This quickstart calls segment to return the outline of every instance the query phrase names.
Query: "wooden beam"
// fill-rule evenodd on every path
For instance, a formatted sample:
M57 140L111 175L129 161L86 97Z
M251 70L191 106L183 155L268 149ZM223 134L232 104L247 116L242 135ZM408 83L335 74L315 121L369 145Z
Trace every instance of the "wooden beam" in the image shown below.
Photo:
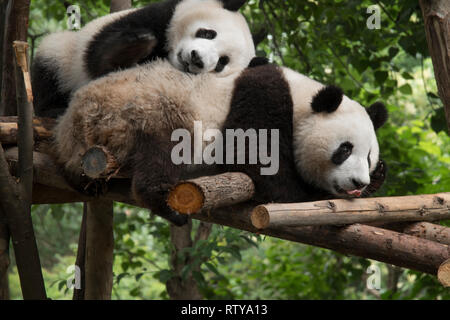
M439 267L443 261L450 258L450 246L389 230L366 225L356 224L344 227L324 226L292 227L271 227L261 230L254 227L251 223L250 215L253 208L248 205L242 204L230 207L220 208L210 212L204 212L190 216L192 218L265 235L333 250L340 253L354 255L436 275Z
M227 206L247 201L253 197L255 190L252 180L246 175L242 173L226 173L218 175L203 177L178 183L170 192L168 198L168 205L175 211L185 214L190 214L198 212L201 210L209 210L214 208Z
M432 223L426 222L419 222L413 223L405 222L405 223L385 225L381 227L384 228L402 233L408 234L414 236L443 244L450 245L450 228L440 225Z
M32 199L34 204L54 203L81 202L94 200L94 198L79 193L72 188L61 175L61 170L54 162L51 157L46 154L38 152L33 152L34 163L33 165L35 189L33 191L33 197ZM131 198L130 183L129 179L111 179L108 184L108 191L103 197L110 200L124 202L132 205L136 205L135 201ZM17 147L11 147L4 152L12 174L15 174L17 170L18 158Z
M33 137L36 142L45 142L49 144L51 140L52 136L52 130L56 123L55 119L34 117L32 122L33 132ZM3 145L7 144L17 145L18 129L17 116L11 116L9 117L0 117L0 141Z
M448 131L450 134L450 22L450 1L446 0L419 0L424 20L427 41L430 55L432 59L439 95L443 103L447 120Z
M441 194L396 197L362 198L348 200L344 199L329 200L312 202L280 204L276 203L257 206L253 211L251 217L253 226L259 229L264 229L270 226L276 227L287 226L342 225L357 223L369 224L374 223L381 223L385 224L389 223L407 221L433 221L450 219L450 193L439 193Z

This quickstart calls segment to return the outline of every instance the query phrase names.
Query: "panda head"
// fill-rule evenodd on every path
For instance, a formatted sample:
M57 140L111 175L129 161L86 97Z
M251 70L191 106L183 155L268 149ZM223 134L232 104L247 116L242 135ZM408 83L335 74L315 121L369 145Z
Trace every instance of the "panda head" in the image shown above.
M295 143L296 161L299 172L306 181L322 189L335 196L342 197L357 197L370 194L378 189L384 180L386 168L383 161L379 159L379 147L375 131L387 121L387 111L384 105L378 102L366 109L356 102L343 95L341 88L331 86L327 86L318 91L314 96L311 103L311 109L296 129Z
M169 58L172 65L181 70L196 74L206 72L212 72L222 75L226 75L235 70L246 67L250 61L255 55L255 51L251 33L245 19L237 10L244 4L247 0L183 0L176 8L167 32Z

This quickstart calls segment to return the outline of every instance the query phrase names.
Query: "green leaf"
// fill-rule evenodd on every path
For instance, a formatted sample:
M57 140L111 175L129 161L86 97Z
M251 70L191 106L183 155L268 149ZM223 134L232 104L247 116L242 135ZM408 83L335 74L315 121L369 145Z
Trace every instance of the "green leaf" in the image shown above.
M171 270L164 269L158 272L158 278L160 282L165 283L171 278L173 277L173 274Z
M400 92L407 95L411 95L412 93L412 89L410 85L409 84L405 84L403 85L399 88Z
M447 126L444 108L443 106L435 111L430 121L431 127L432 128L434 132L439 133L440 131L447 132Z
M138 281L139 281L139 279L145 274L143 273L139 273L135 275L135 280Z
M376 71L374 75L377 82L378 83L381 85L385 82L388 77L388 72L384 71Z
M411 80L415 78L411 75L411 74L407 72L404 72L401 74L403 78L407 80Z
M116 279L117 283L118 285L123 277L124 279L124 277L129 275L129 273L125 272L126 273L122 273L118 275Z
M62 291L63 288L66 284L67 283L66 280L61 280L58 284L58 290L61 291Z
M220 275L220 274L216 267L212 264L208 262L206 262L205 265L208 269L217 275L221 276Z

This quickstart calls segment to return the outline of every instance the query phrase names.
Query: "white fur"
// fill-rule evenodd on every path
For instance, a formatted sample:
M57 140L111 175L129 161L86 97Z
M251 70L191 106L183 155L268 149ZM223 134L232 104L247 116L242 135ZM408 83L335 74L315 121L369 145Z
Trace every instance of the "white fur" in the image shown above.
M131 132L138 127L150 134L159 134L179 128L184 128L193 131L193 121L202 121L203 129L221 129L229 111L235 81L241 72L235 72L223 77L211 72L194 76L175 69L166 61L157 61L145 65L114 73L94 81L79 90L74 96L66 113L60 120L56 130L56 145L59 162L64 163L68 169L80 170L80 156L90 147L97 144L106 146L113 154L119 162L123 161L133 145ZM368 184L370 180L369 173L375 169L379 155L379 149L373 125L367 113L361 105L345 96L341 104L334 113L313 113L311 106L312 97L324 86L318 82L287 68L281 69L289 84L294 105L293 142L294 153L297 169L305 180L334 194L338 194L335 184L347 191L355 189L351 180L355 179ZM352 155L342 164L338 166L331 162L332 155L341 143L350 141L354 146ZM370 149L372 168L368 167L367 157Z
M303 178L309 182L338 196L338 193L334 186L336 184L347 192L355 189L352 178L366 184L370 184L370 174L375 168L379 158L379 148L373 124L365 109L358 103L345 96L337 110L331 113L313 113L311 107L312 97L324 86L320 83L284 67L284 75L290 85L294 106L294 154L297 167ZM341 165L332 164L331 158L333 153L341 144L348 141L354 145L351 156ZM369 168L367 158L370 150L371 168Z
M36 52L36 57L45 57L45 62L49 70L53 70L57 69L58 82L61 90L65 92L69 91L74 91L91 80L84 67L83 55L90 41L95 35L104 26L137 9L130 9L107 15L94 20L90 22L80 30L76 31L65 31L53 33L47 36L43 39Z
M246 67L255 54L254 47L250 31L244 18L241 14L223 9L222 4L215 0L187 0L179 3L176 8L167 32L168 42L168 47L171 51L169 58L173 65L181 70L183 70L172 51L179 50L189 53L193 50L197 50L205 61L205 67L202 71L192 65L189 71L196 73L213 71L221 54L230 56L230 63L223 71L223 77L234 69ZM104 26L138 9L130 9L107 15L92 21L78 31L66 31L50 34L43 39L36 52L36 56L45 58L44 63L49 70L57 70L58 84L62 92L73 92L90 81L91 79L85 69L83 57L89 42ZM213 40L195 39L193 35L199 27L217 30L217 38Z
M214 71L218 61L221 56L226 55L230 58L230 62L219 75L225 76L240 69L247 66L255 54L254 46L251 34L245 19L239 12L233 12L228 10L224 10L221 3L215 0L187 0L182 2L177 6L167 33L168 43L169 58L172 64L179 69L183 71L184 67L178 60L177 56L180 51L184 61L189 61L191 51L196 50L200 55L205 65L204 69L199 69L192 65L189 65L189 71L193 73L208 72ZM196 31L201 28L215 30L217 34L216 38L211 40L195 38Z

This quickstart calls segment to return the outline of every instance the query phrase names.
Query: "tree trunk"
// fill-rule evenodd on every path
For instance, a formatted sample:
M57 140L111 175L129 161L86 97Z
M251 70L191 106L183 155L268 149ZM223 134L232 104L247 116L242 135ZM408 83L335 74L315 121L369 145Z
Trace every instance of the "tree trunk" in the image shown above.
M191 237L192 225L192 221L189 219L186 225L180 227L170 224L171 237L171 241L174 247L171 256L171 266L175 276L169 279L166 284L167 291L171 299L176 300L201 300L203 297L198 288L198 284L193 275L193 272L200 272L201 261L198 261L198 265L193 265L194 260L193 256L186 251L187 248L192 248L197 241L207 239L212 229L212 225L208 223L200 222L194 241ZM182 276L183 270L186 266L190 266L190 270L183 280Z
M129 9L132 7L132 1L130 0L111 0L110 7L110 11L111 13L120 11L124 10Z
M2 110L0 110L0 114L5 115L17 115L16 104L15 72L14 67L15 63L13 47L13 42L17 40L27 41L27 35L30 0L15 0L11 2L11 10L7 20L7 24L5 30L5 35L3 51L3 60L1 96L0 101L2 101Z
M450 134L450 21L450 1L446 0L419 0L424 19L425 28L429 51L432 59L439 95L444 105L447 121L448 131Z
M113 226L113 202L109 200L100 199L88 202L87 210L86 229L85 270L85 294L84 298L87 300L110 300L111 296L113 280L113 251L114 247Z
M4 214L0 207L0 300L9 300L9 291L8 272L8 268L10 263L9 254L9 250L10 238L9 231Z
M176 275L167 281L166 286L169 297L174 300L197 300L202 299L202 295L200 293L196 282L192 275L192 269L183 281L181 274L183 269L183 268L191 263L191 256L186 252L182 252L187 248L192 248L193 243L191 238L192 222L190 219L188 224L180 227L170 224L171 240L173 247L171 254L171 268Z
M4 49L6 32L7 18L9 14L11 7L12 0L0 0L0 90L2 89L3 77L3 69ZM0 92L0 116L4 114L4 105Z

